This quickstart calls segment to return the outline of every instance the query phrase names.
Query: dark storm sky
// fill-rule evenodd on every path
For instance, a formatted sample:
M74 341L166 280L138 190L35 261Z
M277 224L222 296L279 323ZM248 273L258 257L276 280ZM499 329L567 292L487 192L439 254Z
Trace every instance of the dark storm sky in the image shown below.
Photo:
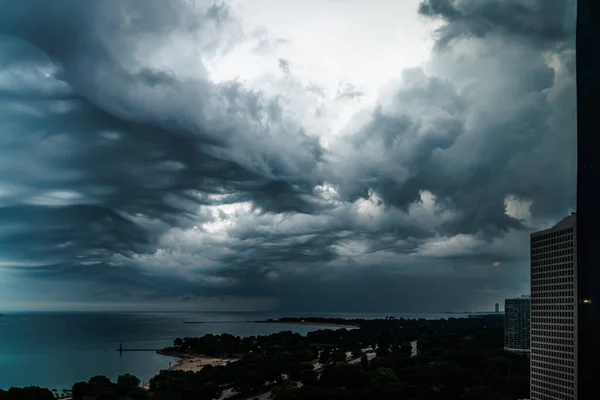
M277 55L277 45L286 39L269 36L268 25L260 36L250 34L227 3L171 1L70 1L0 0L0 309L84 305L121 308L272 309L319 311L436 311L493 308L493 303L528 291L528 232L548 226L573 210L575 203L575 119L574 0L423 0L414 11L414 20L434 24L434 45L424 65L397 71L373 104L365 103L338 134L332 135L306 125L297 98L322 105L309 115L316 120L344 102L360 101L366 91L347 81L328 99L326 89L296 77L295 64ZM214 81L205 60L235 51L242 44L251 46L278 71L272 92L253 88L241 80Z

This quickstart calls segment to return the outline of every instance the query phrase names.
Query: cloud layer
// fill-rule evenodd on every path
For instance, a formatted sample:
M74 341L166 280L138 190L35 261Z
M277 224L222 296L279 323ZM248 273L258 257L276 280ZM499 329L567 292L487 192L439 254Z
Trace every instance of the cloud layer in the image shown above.
M40 1L0 2L0 273L20 284L4 289L6 302L16 301L39 281L49 284L48 299L70 287L74 298L104 301L175 301L200 307L209 299L219 298L230 307L324 310L434 310L482 307L528 289L528 231L550 224L574 208L575 143L574 1L424 0L415 8L415 17L436 21L435 46L426 64L399 71L370 103L362 86L341 79L331 91L295 75L294 62L278 53L286 38L269 37L268 28L249 29L234 7L224 3L177 1ZM272 68L256 81L214 79L214 60L233 56L246 48ZM327 128L343 108L354 114L338 133Z

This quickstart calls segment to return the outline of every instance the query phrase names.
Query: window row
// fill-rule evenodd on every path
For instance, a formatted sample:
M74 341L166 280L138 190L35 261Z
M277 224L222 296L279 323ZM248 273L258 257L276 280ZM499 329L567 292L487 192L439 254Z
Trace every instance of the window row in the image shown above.
M534 337L539 338L546 337L553 338L551 337L558 338L574 338L574 332L568 331L541 330L537 329L532 329L531 332L532 338Z
M548 247L532 248L531 251L530 255L535 255L548 253L554 251L566 249L571 249L574 247L574 243L571 241L566 241L556 245L546 246Z
M560 285L554 285L551 287L532 287L531 289L532 303L534 303L533 299L540 298L550 298L558 301L555 303L569 303L574 302L574 290L562 290L558 286Z
M548 272L532 272L531 276L532 280L540 280L554 278L573 278L575 270L571 268L569 269L560 270Z
M567 400L574 399L574 388L569 388L557 385L540 382L539 384L532 381L532 387L531 388L532 392L531 396L532 400L538 400L536 399L547 400L554 400L558 399L563 400ZM534 391L539 392L545 395L540 397L533 393ZM534 385L540 386L537 389ZM542 387L543 384L548 386Z
M570 262L574 260L573 256L571 254L570 256L554 257L550 257L546 259L540 260L532 260L531 265L533 270L533 267L544 266L555 264Z
M555 264L544 266L540 266L533 268L532 269L532 274L542 273L546 272L562 270L570 271L570 272L574 271L574 263L572 262L570 263Z
M574 297L566 297L562 298L551 296L544 292L540 292L538 293L532 294L532 301L531 299L532 304L531 309L540 309L544 303L545 304L551 305L554 307L561 305L569 305L575 302Z
M556 399L565 400L569 400L574 399L574 394L566 396L557 397L558 394L543 388L537 388L532 385L531 392L531 400L558 400Z
M575 363L574 359L568 359L564 358L560 359L553 359L552 362L542 362L541 357L532 351L531 360L532 358L531 365L550 370L557 370L557 371L561 368L575 368Z
M550 240L554 240L557 238L559 238L564 235L568 235L572 236L573 231L574 232L573 228L565 228L565 229L549 232L545 234L533 236L531 238L531 242L534 243L538 244L539 243L543 243Z
M557 318L545 317L535 318L534 322L538 324L542 324L569 325L574 325L574 319L572 318Z
M574 254L574 249L572 248L568 248L564 249L558 249L551 251L546 252L542 252L535 254L531 254L531 261L537 261L546 259L559 257Z
M562 352L547 350L537 350L532 351L532 355L534 354L539 355L539 361L550 363L554 360L559 359L574 359L574 352Z
M536 308L535 308L531 311L530 316L533 317L567 317L574 318L575 313L571 309L571 311L556 310L550 311L543 311Z
M541 285L535 286L531 288L532 296L537 298L544 297L574 297L574 288L572 284L551 284L547 285Z
M565 368L565 371L554 371L543 368L532 367L531 369L532 375L540 375L563 380L569 382L573 380L574 370L573 368ZM570 372L565 372L567 370Z
M541 348L542 348L548 344L553 345L561 345L574 346L574 340L570 339L562 338L545 338L545 339L538 336L539 337L535 337L532 341L532 347ZM570 350L568 351L570 351L574 349L574 348Z
M531 344L531 350L536 349L536 351L540 352L545 350L563 353L573 352L574 348L571 346L567 346L548 344L540 344L533 342Z
M540 282L532 282L532 290L538 291L559 290L574 289L574 282L567 282L568 278L547 278L544 282L538 283Z
M553 311L568 310L574 310L574 307L575 308L573 304L541 304L542 300L546 300L548 299L538 299L538 300L531 309L531 313L542 312L545 310Z
M574 331L574 325L559 325L555 326L551 324L547 324L539 323L536 321L532 321L531 328L533 332L538 329L546 332L551 335L553 334L557 337L562 337L557 334L563 332L567 332Z

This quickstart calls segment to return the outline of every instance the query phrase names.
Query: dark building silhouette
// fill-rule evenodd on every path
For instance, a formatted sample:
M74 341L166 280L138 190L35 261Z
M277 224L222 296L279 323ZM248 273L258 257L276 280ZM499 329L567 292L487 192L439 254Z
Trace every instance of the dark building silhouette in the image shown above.
M598 310L600 303L600 49L600 0L578 0L577 7L576 47L577 96L577 214L566 218L550 229L531 234L531 287L532 291L531 316L531 399L574 399L583 400L599 398L595 382L600 376L600 328Z
M600 305L600 188L600 131L599 127L600 101L600 0L579 0L577 12L576 44L577 100L577 150L578 154L577 173L577 228L578 268L577 279L578 311L577 348L578 352L577 363L577 391L579 400L592 399L598 395L596 380L600 377L599 356L599 342L600 338L598 309Z
M499 303L495 303L495 313L499 313Z
M517 353L528 353L530 350L530 309L531 301L530 296L524 295L518 298L505 299L504 314L504 350Z

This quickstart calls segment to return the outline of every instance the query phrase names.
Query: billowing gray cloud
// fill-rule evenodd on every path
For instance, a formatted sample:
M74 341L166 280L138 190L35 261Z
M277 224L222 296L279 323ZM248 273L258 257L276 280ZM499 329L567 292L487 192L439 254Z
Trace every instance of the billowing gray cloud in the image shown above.
M576 9L574 0L524 1L515 0L423 0L419 6L419 13L427 17L439 18L446 22L437 30L438 38L438 45L443 46L455 39L471 36L481 38L491 34L498 34L508 38L531 41L537 46L564 47L566 43L573 35L575 24L575 13Z
M290 72L290 68L289 61L286 60L282 58L280 58L279 57L278 62L279 67L284 74L284 75L288 76Z
M288 62L266 44L267 31L247 33L228 7L208 2L203 6L182 1L26 1L0 1L0 272L37 282L87 282L90 299L140 301L171 300L200 303L207 298L241 299L265 307L342 310L470 308L527 290L528 232L558 219L574 207L575 144L574 15L571 1L423 1L418 10L422 16L441 19L436 47L426 65L399 72L373 106L364 106L338 135L329 136L304 127L302 115L294 109L294 100L327 96L322 86L299 84ZM240 80L213 80L206 59L229 54L240 42L256 50L284 72L279 94L249 88ZM341 86L336 97L360 99L365 93L350 84Z
M337 94L336 95L336 99L353 99L363 97L365 94L365 92L351 83L349 82L341 82L338 86Z

